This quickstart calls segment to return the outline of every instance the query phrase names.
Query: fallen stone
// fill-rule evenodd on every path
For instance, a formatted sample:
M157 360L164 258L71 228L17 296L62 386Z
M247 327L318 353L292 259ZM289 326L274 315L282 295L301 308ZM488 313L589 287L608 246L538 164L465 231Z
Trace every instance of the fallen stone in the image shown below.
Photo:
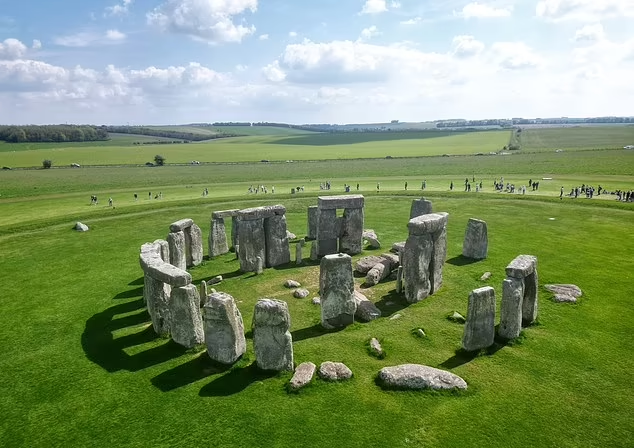
M368 229L363 231L362 236L363 239L367 240L370 249L377 249L381 247L381 245L376 234L374 230L370 229Z
M365 275L377 264L382 261L383 258L380 256L376 256L373 255L360 258L355 264L355 272L361 275Z
M365 283L368 286L373 286L377 284L381 281L387 278L391 273L391 261L389 260L383 259L378 263L368 272L366 276Z
M463 316L459 313L454 311L453 313L448 316L446 318L452 322L463 324L467 321L466 320L464 316Z
M559 303L575 303L577 302L577 298L573 296L565 294L555 294L552 299L556 302Z
M332 362L328 361L322 363L319 368L318 373L319 377L327 381L338 381L350 379L353 375L351 370L344 364L339 362Z
M429 389L438 390L459 389L463 390L467 389L467 383L460 377L450 372L422 365L414 364L404 364L396 366L383 368L379 372L378 377L383 387L396 389L413 390Z
M424 330L420 328L416 330L415 334L419 337L423 338L426 337L426 334Z
M290 389L295 391L300 389L304 387L309 384L312 380L316 369L316 365L311 362L304 362L297 367L293 376L290 381L289 385Z
M373 355L380 358L384 357L384 352L380 343L377 338L372 338L370 341L370 350Z
M294 280L290 280L290 279L285 281L284 286L288 288L297 288L301 286L302 285L298 282Z
M220 283L223 279L221 275L217 275L209 280L207 283L209 284L207 285L212 285Z
M487 281L491 278L492 274L492 273L487 271L480 277L480 281Z
M398 254L399 253L404 249L405 245L405 241L401 242L399 242L393 243L391 250L393 252Z
M388 319L390 320L396 320L402 317L402 314L398 313L395 314Z
M307 297L309 295L309 291L305 289L299 288L300 289L295 289L294 293L293 291L293 296L296 298L302 299Z
M578 298L582 296L582 291L578 286L571 284L548 284L543 287L549 291L555 294L559 294L564 295L571 296L575 298Z
M287 230L286 233L287 239L289 240L293 240L297 238L297 236L293 233Z
M373 320L378 319L382 315L381 311L377 308L375 304L369 300L366 296L359 292L355 290L354 293L354 298L357 306L354 317L358 320L364 322L369 322Z
M80 222L77 222L74 227L74 230L81 231L79 232L84 232L89 230L89 227L86 225Z
M314 297L311 301L312 303L316 305L320 305L321 303L320 297Z

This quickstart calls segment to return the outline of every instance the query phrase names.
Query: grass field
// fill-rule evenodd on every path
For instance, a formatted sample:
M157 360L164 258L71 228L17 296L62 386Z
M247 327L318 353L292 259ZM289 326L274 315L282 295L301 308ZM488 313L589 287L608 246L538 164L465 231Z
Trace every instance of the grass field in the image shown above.
M245 446L378 447L628 447L634 428L634 395L629 393L633 363L630 316L634 310L634 279L630 260L634 251L634 203L617 202L613 196L559 200L559 188L588 184L614 189L634 189L634 151L521 151L512 155L326 160L314 162L218 164L194 166L130 167L0 171L0 293L3 308L0 321L0 445L9 447L100 446L135 447ZM333 333L320 330L318 309L309 299L318 294L319 265L312 261L267 270L261 275L241 274L234 254L209 259L191 271L195 285L220 273L224 279L217 289L234 295L244 320L248 346L246 356L230 369L211 363L204 349L184 350L169 340L155 337L142 301L143 275L137 258L142 243L165 237L171 222L188 216L201 226L205 242L212 211L281 203L287 207L288 228L302 238L306 232L306 207L315 204L317 195L342 193L345 182L366 197L364 226L375 230L385 248L362 254L380 254L394 242L405 240L411 200L424 195L433 201L434 210L449 212L448 253L442 289L423 302L408 306L396 292L393 280L362 290L382 311L384 318ZM504 267L520 253L537 255L540 283L576 283L585 293L577 305L554 304L540 287L539 324L525 329L517 344L497 344L487 353L474 358L457 351L464 327L444 319L452 311L466 312L469 291L488 284L496 289L499 314ZM256 370L250 329L254 303L261 297L275 297L289 302L295 362L343 361L355 372L352 381L333 385L318 380L297 395L284 390L291 373L271 375ZM261 152L304 149L318 159L336 148L349 154L380 154L390 144L396 152L421 144L431 152L440 144L432 138L334 144L274 145L268 142L288 137L256 136L188 146L219 146L225 155L249 155L259 161ZM378 369L402 363L418 363L453 371L470 384L464 393L388 392L375 385ZM466 222L472 216L488 222L489 257L471 264L460 257ZM493 192L492 181L503 176L505 181L525 186L529 179L540 180L540 190L523 195ZM67 149L93 161L112 151L109 160L125 161L122 146ZM305 300L294 299L282 283L290 278L300 281L312 294ZM380 339L388 355L382 361L368 355L365 345L372 336ZM276 195L249 195L246 189L251 185L276 185ZM483 180L483 192L463 193L464 178ZM91 226L87 234L70 230L77 220ZM31 150L38 165L52 149ZM156 152L184 145L151 146L151 159ZM321 192L318 183L331 179L333 190ZM423 328L428 336L422 340L411 335L415 328ZM305 193L290 195L290 187L305 185ZM494 273L489 283L478 281L485 270ZM100 205L89 206L91 194L99 195ZM464 140L456 151L474 150ZM457 145L455 134L444 145ZM159 191L164 199L147 199ZM115 209L105 205L113 196ZM496 137L508 141L508 131ZM210 197L200 196L206 186Z
M291 135L314 134L314 132L285 127L263 126L214 126L210 127L173 125L175 126L148 126L149 128L187 132L206 135L214 135L224 133L230 133L249 136L282 136Z
M599 126L587 127L523 129L521 137L521 146L523 151L539 151L543 150L554 151L557 149L572 150L593 149L621 149L628 145L634 145L634 126Z

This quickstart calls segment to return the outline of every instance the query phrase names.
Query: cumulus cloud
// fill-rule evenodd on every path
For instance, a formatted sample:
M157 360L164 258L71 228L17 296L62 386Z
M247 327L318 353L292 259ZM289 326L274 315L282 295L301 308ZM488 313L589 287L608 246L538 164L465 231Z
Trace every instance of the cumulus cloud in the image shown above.
M278 60L274 62L265 66L262 70L264 77L269 81L276 83L284 81L286 79L286 75L284 71L280 68Z
M403 21L400 22L401 25L415 25L421 22L422 20L423 19L419 16Z
M211 44L216 44L232 42L240 42L246 37L254 33L256 29L254 25L248 26L234 23L234 18L248 11L253 12L257 10L258 0L168 0L146 14L148 24L154 26L163 31L178 34L183 34Z
M13 38L9 38L0 43L0 60L11 60L20 59L25 56L28 50L27 46L20 41Z
M269 34L262 34L257 38L262 41L263 40L268 40L269 38Z
M298 33L294 31L290 31L288 34L289 37L293 38L298 36Z
M368 40L375 36L380 35L381 33L375 25L373 25L369 27L362 30L359 39L362 40Z
M591 21L597 21L605 18L624 17L634 17L634 2L630 0L540 0L536 6L536 15L543 19L556 22L568 20Z
M385 0L367 0L363 6L360 14L376 14L384 12L387 12L387 5Z
M470 35L458 35L453 38L452 43L452 54L459 58L474 56L480 53L484 50L485 46L483 43L475 39L475 37Z
M32 45L32 49L37 50L41 49L42 48L42 44L40 40L34 39Z
M477 18L494 18L509 17L513 10L512 6L501 8L497 8L493 6L476 2L472 2L464 6L461 12L455 14L466 18L464 19Z
M541 66L543 62L543 58L539 55L530 47L526 44L522 42L495 42L491 48L495 59L501 67L510 70L519 70L535 68Z
M101 33L88 31L55 38L54 42L56 45L68 47L84 47L105 45L114 44L119 44L124 42L126 38L125 34L115 29L105 31L105 33Z
M592 25L587 25L576 31L573 38L573 42L579 42L590 43L600 41L606 38L603 26L600 24L594 24Z
M129 6L132 4L133 0L122 0L122 2L109 6L105 8L104 16L108 17L113 16L121 16L126 15L129 11Z

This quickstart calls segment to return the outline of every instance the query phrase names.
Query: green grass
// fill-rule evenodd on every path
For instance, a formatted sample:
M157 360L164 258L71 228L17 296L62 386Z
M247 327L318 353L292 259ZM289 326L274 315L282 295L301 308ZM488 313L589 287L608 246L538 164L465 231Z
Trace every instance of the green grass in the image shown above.
M354 325L338 333L325 333L318 328L319 310L307 300L294 299L281 283L288 278L298 279L315 295L319 268L315 265L266 270L262 276L239 275L234 255L218 257L191 271L196 283L221 273L226 279L218 288L235 296L248 330L257 298L270 295L289 302L296 362L344 361L354 372L354 379L343 384L316 383L295 396L284 390L290 375L262 376L251 367L254 357L250 339L246 359L232 369L220 372L202 353L185 352L167 340L153 337L141 302L142 274L137 262L140 244L165 236L170 222L186 216L194 219L208 233L211 210L254 205L254 201L217 200L203 204L190 200L168 209L149 209L87 220L92 229L86 234L71 232L68 223L2 238L0 268L8 282L2 282L3 312L0 318L0 391L0 434L5 446L192 446L205 439L216 446L289 446L299 444L330 447L334 436L349 446L575 446L593 447L624 446L634 425L630 390L630 325L626 317L633 312L630 265L626 262L634 251L634 240L622 236L632 229L632 211L581 206L572 202L556 203L492 197L434 197L434 210L449 212L448 253L443 286L438 294L416 305L406 306L393 294L393 280L364 291L388 317L400 312L403 318ZM505 265L520 252L538 255L540 282L575 282L585 291L579 305L556 305L540 290L540 325L525 330L523 344L499 348L493 355L469 359L456 354L463 328L444 319L452 309L465 314L468 291L483 284L477 280L484 271L494 272L490 283L499 293ZM408 362L421 363L451 370L469 382L469 391L458 395L382 391L373 381L380 367ZM366 197L366 227L374 228L385 245L405 239L411 196ZM457 261L468 217L484 218L489 224L489 259L465 266ZM302 236L305 230L306 208L315 198L285 198L289 229ZM365 345L370 337L378 337L389 351L384 361L368 356ZM428 338L414 338L411 328L424 327ZM566 425L552 424L566 415ZM359 422L372 422L372 432Z
M523 151L554 151L558 149L569 150L592 149L621 149L625 146L634 144L634 126L594 126L563 128L529 128L523 129L520 142Z
M307 134L313 134L314 132L285 127L263 126L214 126L208 127L179 125L177 126L147 126L150 128L165 130L179 131L207 135L213 135L225 133L232 133L240 135L253 136L281 136Z

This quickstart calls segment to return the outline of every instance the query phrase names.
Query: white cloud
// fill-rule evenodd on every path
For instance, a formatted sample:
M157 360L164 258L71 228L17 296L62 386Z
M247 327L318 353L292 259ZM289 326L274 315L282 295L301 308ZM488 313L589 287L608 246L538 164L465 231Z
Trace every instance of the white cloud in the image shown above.
M521 70L525 69L536 68L542 65L544 61L542 57L536 53L533 49L523 42L496 42L491 47L495 60L502 68L510 70Z
M373 25L369 27L362 30L360 36L359 40L369 40L373 37L382 34L375 25Z
M501 8L497 8L493 6L476 2L472 2L464 6L461 12L454 14L464 17L465 19L474 18L495 18L508 17L511 15L513 8L512 6Z
M105 8L104 16L108 17L113 16L119 16L126 15L129 11L129 7L134 0L122 0L122 2Z
M604 40L606 37L603 26L600 24L595 24L591 25L587 25L576 31L574 36L572 40L574 42L582 42L589 43Z
M235 66L236 73L237 72L243 72L247 70L248 68L248 66L247 65L239 64Z
M298 33L294 31L290 31L288 34L289 37L293 38L298 36Z
M390 4L390 8L393 9L397 9L401 8L402 4L398 1L391 1Z
M264 40L268 40L269 38L269 34L263 34L259 36L258 39L262 41Z
M19 59L23 58L26 54L28 50L27 46L20 41L13 38L9 38L0 43L0 60L12 60Z
M566 20L595 21L606 18L623 17L634 17L634 1L630 0L540 0L536 6L536 15L544 19L557 22Z
M360 14L376 14L388 11L387 6L385 0L367 0L363 6Z
M68 47L84 47L123 43L126 38L125 34L115 29L111 29L103 33L91 32L87 31L65 36L61 36L54 39L56 45Z
M234 18L248 11L255 12L257 8L258 0L167 0L146 15L148 24L155 26L163 31L186 35L198 40L204 41L211 44L217 44L231 42L241 42L243 38L254 33L256 29L254 25L248 26L234 23Z
M32 45L32 49L37 50L41 49L42 48L42 44L40 40L34 39Z
M483 43L475 39L474 36L466 35L458 35L453 38L452 43L452 54L459 58L474 56L480 53L484 50L485 46Z
M273 62L273 63L269 64L262 69L262 73L266 79L272 82L276 83L284 81L286 79L286 75L284 71L280 68L278 60Z
M418 16L411 19L403 21L400 22L401 25L414 25L418 24L422 21L422 17Z

